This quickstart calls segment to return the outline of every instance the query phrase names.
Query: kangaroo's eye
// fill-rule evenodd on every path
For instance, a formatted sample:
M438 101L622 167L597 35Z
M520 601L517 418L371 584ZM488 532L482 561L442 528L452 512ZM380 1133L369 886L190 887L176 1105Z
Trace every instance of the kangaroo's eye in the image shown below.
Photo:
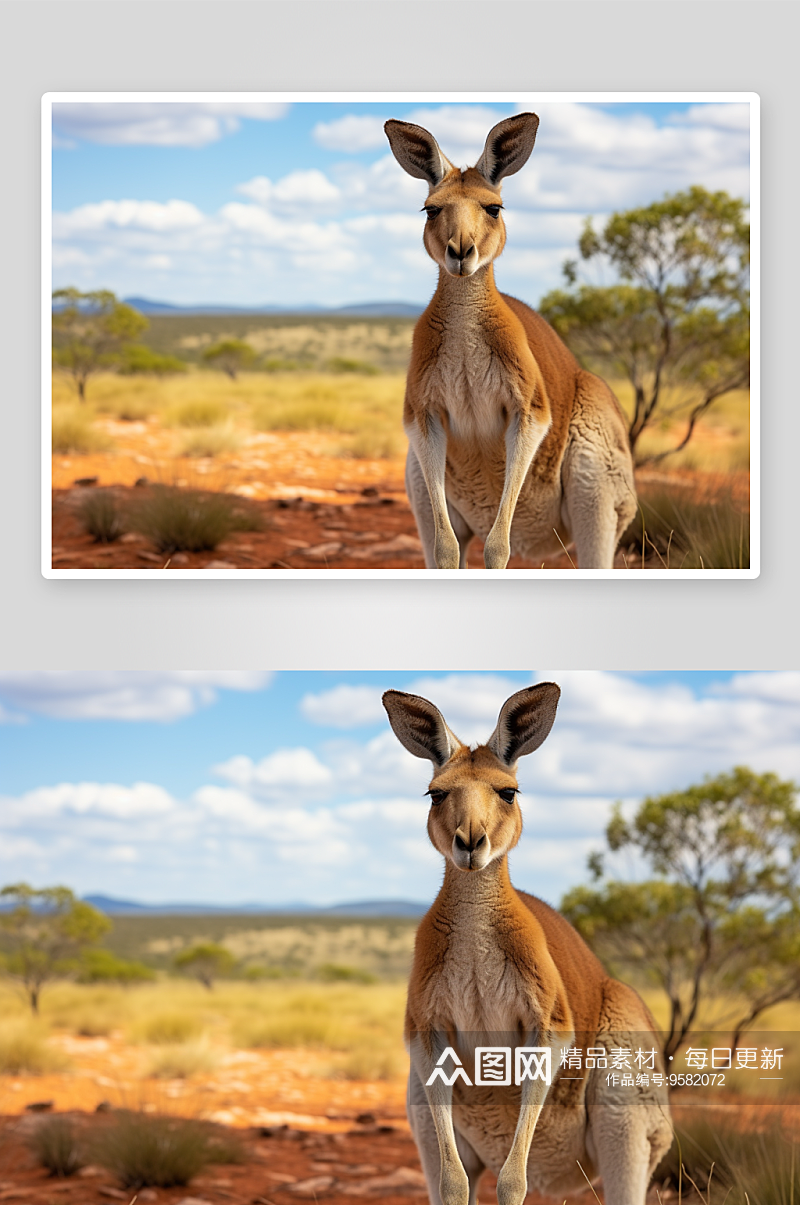
M497 793L503 801L510 805L514 803L517 792L516 788L502 788L497 791Z
M424 206L428 221L436 218L442 211L441 207L433 206Z
M502 210L502 205L489 205L484 207L486 212L492 217L496 219L499 215L501 208Z
M446 799L449 793L448 791L431 789L427 792L433 805L439 805Z

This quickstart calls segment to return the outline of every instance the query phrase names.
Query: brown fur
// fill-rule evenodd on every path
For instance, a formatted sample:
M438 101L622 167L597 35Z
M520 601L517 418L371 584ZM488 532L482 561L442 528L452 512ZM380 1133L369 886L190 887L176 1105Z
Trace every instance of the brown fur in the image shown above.
M500 176L520 169L531 150L538 120L529 113L494 127L478 166L461 171L446 160L428 131L400 122L386 123L393 151L408 172L429 179L423 242L439 269L438 289L415 327L404 408L404 422L410 440L409 491L428 560L445 569L460 565L456 537L438 491L443 485L449 508L460 516L466 528L484 538L487 568L503 568L511 551L538 560L574 537L582 567L610 567L616 542L636 509L632 465L623 415L614 394L601 379L583 369L550 326L526 304L497 290L492 266L507 242L499 187L482 173L508 153L513 161L499 168ZM446 461L435 448L440 430L446 440ZM419 169L426 146L430 170ZM420 485L420 471L430 494L427 503Z
M499 1205L520 1205L530 1189L558 1196L580 1190L585 1183L580 1167L592 1179L602 1174L608 1205L642 1205L649 1176L672 1140L665 1088L641 1086L622 1102L608 1085L603 1069L561 1070L559 1054L570 1047L658 1047L653 1019L635 991L611 977L572 926L544 901L514 888L509 878L508 855L521 838L522 818L516 797L518 757L539 748L554 722L560 690L546 683L517 692L503 707L490 742L472 749L458 741L434 705L416 696L390 691L383 698L394 732L410 752L434 761L428 831L432 844L445 858L444 884L418 928L407 1002L405 1036L412 1062L409 1084L409 1117L425 1169L433 1205L474 1205L477 1183L485 1166L497 1174ZM466 1085L458 1079L446 1089L429 1078L444 1043L470 1068L477 1045L550 1047L554 1076L550 1088ZM665 1071L659 1056L654 1070Z

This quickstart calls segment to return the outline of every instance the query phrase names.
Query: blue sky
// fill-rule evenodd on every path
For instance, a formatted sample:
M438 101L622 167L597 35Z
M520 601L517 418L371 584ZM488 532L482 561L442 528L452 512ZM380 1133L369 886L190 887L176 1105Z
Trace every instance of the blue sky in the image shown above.
M429 763L410 757L393 738L380 705L381 691L394 687L422 694L436 702L459 737L472 742L488 738L505 697L534 680L556 680L563 690L556 726L542 749L519 763L525 834L511 861L517 885L557 903L564 890L585 878L586 853L602 844L602 832L616 798L630 808L645 795L676 789L741 763L800 781L800 673L621 673L564 671L473 673L313 673L100 671L81 673L0 673L0 882L26 879L38 885L65 883L82 894L96 891L148 901L324 903L369 898L432 899L441 876L440 860L424 834Z
M390 298L424 303L434 287L435 271L420 245L425 184L405 175L390 155L381 124L388 116L417 121L431 130L457 165L475 162L491 125L527 104L265 103L125 104L102 102L55 105L53 129L54 287L110 288L120 295L141 295L182 303L329 305ZM562 261L573 252L584 218L647 202L694 183L749 195L749 140L746 104L584 104L548 102L535 106L542 121L530 164L504 185L510 243L501 265L502 284L532 303L559 283Z

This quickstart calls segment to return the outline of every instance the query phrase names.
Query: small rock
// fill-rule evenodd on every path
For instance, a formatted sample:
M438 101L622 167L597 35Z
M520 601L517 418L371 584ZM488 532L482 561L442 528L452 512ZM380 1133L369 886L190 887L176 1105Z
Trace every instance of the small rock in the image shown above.
M30 1112L37 1113L51 1111L55 1103L51 1100L47 1100L43 1101L29 1102L25 1107L25 1109Z
M355 559L376 559L391 556L397 554L410 554L421 556L423 552L421 542L415 537L401 534L390 541L374 544L366 548L353 550L349 555Z
M361 493L362 497L375 498L379 496L379 492L376 487L369 486L361 489Z
M109 1186L98 1186L97 1192L104 1197L120 1200L128 1200L130 1195L122 1190Z
M357 1115L355 1120L357 1124L372 1125L376 1124L376 1116L370 1112L364 1112Z
M81 487L88 487L96 485L99 479L97 476L91 476L89 477L83 477L74 480L73 485Z
M235 569L238 567L231 562L224 560L213 560L202 567L209 569L220 570Z
M101 1100L95 1107L95 1113L107 1113L112 1111L113 1107L109 1101L105 1100Z
M141 476L136 479L134 483L135 487L141 488L146 486L149 484L147 476Z
M171 563L177 565L189 563L189 558L187 554L183 552L177 552L171 556Z
M120 538L120 543L129 544L141 543L145 542L145 537L137 532L130 532L123 534Z
M338 542L328 542L308 547L303 550L303 555L311 559L318 560L324 560L339 553L342 549L342 544Z
M322 1175L299 1181L287 1186L286 1191L302 1197L314 1197L318 1194L331 1188L334 1183L334 1177L329 1175Z
M137 1197L139 1201L156 1201L158 1198L158 1194L155 1189L147 1188L143 1188L138 1191Z
M106 1174L105 1170L98 1166L89 1164L78 1170L77 1176L83 1178L91 1178L100 1176Z
M149 563L163 564L165 557L145 551L140 551L136 554L138 559L142 560Z
M203 1198L195 1197L186 1197L175 1203L175 1205L210 1205L210 1202Z

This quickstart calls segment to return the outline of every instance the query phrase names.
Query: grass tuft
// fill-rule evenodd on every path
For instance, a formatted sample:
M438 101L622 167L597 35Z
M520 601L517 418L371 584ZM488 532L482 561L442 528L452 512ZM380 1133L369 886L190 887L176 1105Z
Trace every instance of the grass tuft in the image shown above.
M721 490L712 498L692 498L689 491L663 490L642 492L639 498L639 512L622 538L621 546L630 550L629 557L650 559L654 556L661 566L673 569L745 569L750 565L749 514L733 497L730 491Z
M226 452L234 451L241 446L242 438L238 433L228 426L197 427L182 440L180 447L180 455L188 457L201 458L211 458Z
M125 532L125 520L114 494L105 490L91 490L84 498L80 507L79 515L84 528L97 543L110 543L116 541Z
M154 1078L177 1079L187 1079L196 1074L212 1071L218 1065L219 1059L209 1047L201 1042L187 1042L182 1044L166 1045L153 1054L148 1064L146 1074Z
M216 1161L214 1148L207 1129L196 1122L178 1120L131 1112L117 1114L114 1124L97 1136L92 1159L113 1173L125 1188L184 1186L210 1163Z
M54 454L88 454L107 450L110 446L110 442L106 436L95 428L84 413L76 410L60 408L54 410L52 422L52 449Z
M166 425L176 426L188 428L206 428L223 423L228 416L229 409L223 402L210 398L195 397L182 402L168 411L165 417Z
M713 1205L727 1200L731 1205L793 1205L800 1196L800 1162L797 1157L796 1142L784 1130L780 1122L771 1123L767 1129L745 1128L728 1117L699 1109L686 1109L679 1114L673 1145L655 1172L654 1182L680 1196L685 1194L687 1182L694 1187L698 1196Z
M22 1019L5 1022L0 1030L0 1073L12 1075L38 1075L63 1069L66 1061L60 1053L48 1044L42 1030L35 1023Z
M51 1176L68 1177L79 1171L86 1163L73 1123L66 1117L56 1115L43 1119L28 1140L29 1146L38 1164L46 1169Z
M134 1038L155 1045L160 1045L173 1047L179 1044L188 1042L199 1037L202 1029L199 1019L184 1012L160 1012L145 1018L135 1027Z
M242 508L236 508L226 497L158 485L131 515L131 525L150 539L158 550L166 554L181 551L195 552L212 550L235 530L242 530L239 516Z

